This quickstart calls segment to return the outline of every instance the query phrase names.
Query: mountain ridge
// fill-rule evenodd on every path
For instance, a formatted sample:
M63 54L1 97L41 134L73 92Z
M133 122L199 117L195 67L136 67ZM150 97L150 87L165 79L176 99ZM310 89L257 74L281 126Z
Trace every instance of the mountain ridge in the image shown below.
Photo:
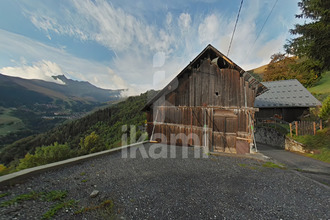
M14 77L5 75L0 73L0 90L3 86L8 87L8 83L11 85L15 85L19 86L24 90L30 90L49 97L55 99L61 99L67 101L71 99L74 100L96 102L105 102L115 100L121 96L121 92L125 91L125 89L120 89L116 90L99 88L92 84L86 81L77 81L67 78L63 75L53 76L53 78L61 80L65 84L60 84L53 82L46 81L37 79L26 79L19 77Z
M79 118L96 108L116 101L120 99L122 90L118 90L102 89L95 86L88 82L82 82L69 79L62 75L53 77L63 82L63 84L35 79L26 79L4 75L0 73L0 149L3 147L29 135L36 134L44 132L65 121Z

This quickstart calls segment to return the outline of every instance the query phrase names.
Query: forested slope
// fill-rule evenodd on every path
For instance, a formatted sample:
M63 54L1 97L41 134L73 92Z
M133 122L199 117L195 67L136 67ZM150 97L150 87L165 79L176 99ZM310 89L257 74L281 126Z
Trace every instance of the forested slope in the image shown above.
M150 91L139 96L131 97L115 105L97 111L82 118L59 126L45 133L28 137L15 142L14 143L3 148L0 153L0 163L4 164L8 166L9 164L16 165L19 163L19 159L24 157L28 152L32 155L37 147L52 145L55 143L67 145L71 150L71 153L77 155L81 154L81 149L90 139L97 138L97 144L99 148L93 150L96 151L112 148L112 147L119 146L122 134L122 126L125 125L144 125L146 117L144 112L140 111L150 97L156 92ZM82 152L86 154L90 152Z

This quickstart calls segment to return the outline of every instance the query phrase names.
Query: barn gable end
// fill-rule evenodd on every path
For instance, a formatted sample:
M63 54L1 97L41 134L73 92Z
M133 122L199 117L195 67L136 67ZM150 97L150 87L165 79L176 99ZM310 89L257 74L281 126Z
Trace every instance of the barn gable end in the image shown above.
M147 113L148 129L149 136L152 140L156 140L163 143L179 145L207 146L210 151L215 151L235 153L249 153L252 136L251 126L253 122L255 110L254 105L255 97L265 91L265 87L242 69L212 46L208 45L205 49L162 90L152 99L148 102L144 109Z

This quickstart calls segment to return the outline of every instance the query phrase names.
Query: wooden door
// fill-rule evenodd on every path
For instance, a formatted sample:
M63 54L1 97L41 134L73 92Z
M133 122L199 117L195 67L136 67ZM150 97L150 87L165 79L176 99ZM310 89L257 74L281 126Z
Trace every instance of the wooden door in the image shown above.
M238 125L237 115L236 114L235 115L233 110L214 110L213 116L212 137L212 143L213 147L212 150L217 152L221 152L236 153L236 141Z

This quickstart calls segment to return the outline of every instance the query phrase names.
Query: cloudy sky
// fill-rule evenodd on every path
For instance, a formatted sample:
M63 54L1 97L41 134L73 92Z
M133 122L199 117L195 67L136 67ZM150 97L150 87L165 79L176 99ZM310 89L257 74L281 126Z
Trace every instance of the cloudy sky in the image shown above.
M241 0L165 0L161 1L149 0L112 0L0 0L0 73L25 78L41 79L51 81L51 76L63 74L69 78L87 81L100 87L114 89L129 88L129 94L137 94L152 88L159 89L176 75L210 43L226 55ZM246 70L268 63L272 54L282 51L284 43L290 36L288 31L298 20L293 16L299 12L297 5L298 0L278 0L272 13L257 40L257 37L276 0L246 0L243 4L229 56L236 63Z

